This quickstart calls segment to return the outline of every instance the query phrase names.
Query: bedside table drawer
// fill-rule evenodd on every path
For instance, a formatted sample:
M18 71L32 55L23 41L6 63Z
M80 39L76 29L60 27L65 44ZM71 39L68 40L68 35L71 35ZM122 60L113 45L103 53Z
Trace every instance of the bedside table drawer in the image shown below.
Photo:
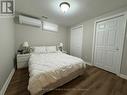
M17 66L18 69L28 67L28 62L19 62L18 61Z
M17 57L17 62L28 62L29 60L29 56L25 57Z
M28 62L29 60L30 54L17 54L17 67L18 69L27 67L28 66Z

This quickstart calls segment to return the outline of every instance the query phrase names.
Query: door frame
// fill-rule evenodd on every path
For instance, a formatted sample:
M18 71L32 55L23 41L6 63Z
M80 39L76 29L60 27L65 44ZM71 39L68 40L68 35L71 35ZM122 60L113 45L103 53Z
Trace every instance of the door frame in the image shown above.
M122 12L124 13L115 14L117 15L110 16L103 18L100 19L95 21L94 24L94 28L93 39L92 52L92 60L91 61L92 65L94 65L95 67L94 60L95 47L96 35L96 27L97 23L103 21L107 20L118 17L123 16L124 16L125 21L124 24L125 29L124 30L124 36L123 43L125 39L125 33L126 29L125 31L126 27L127 17L127 12ZM120 76L120 72L121 68L122 58L123 54L119 56L121 56L121 63L116 67L117 73L115 73L119 76ZM124 44L122 47L122 54L123 52L123 48Z
M83 24L75 26L70 29L70 54L71 52L71 31L73 30L81 27L82 29L82 33L83 31ZM83 46L83 32L82 35L82 46L81 49ZM81 50L81 59L82 57L82 48Z

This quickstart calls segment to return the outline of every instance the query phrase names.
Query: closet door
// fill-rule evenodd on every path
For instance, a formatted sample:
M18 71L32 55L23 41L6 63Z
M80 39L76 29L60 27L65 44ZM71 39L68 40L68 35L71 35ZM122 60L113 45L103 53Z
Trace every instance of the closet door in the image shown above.
M81 58L82 56L82 47L83 33L83 26L77 26L79 27L75 27L71 29L71 33L70 46L70 54L77 57Z
M119 16L121 17L117 17L103 21L97 22L96 25L96 37L95 46L94 61L94 65L108 71L118 74L120 70L121 61L123 48L124 39L125 29L125 21L124 16Z

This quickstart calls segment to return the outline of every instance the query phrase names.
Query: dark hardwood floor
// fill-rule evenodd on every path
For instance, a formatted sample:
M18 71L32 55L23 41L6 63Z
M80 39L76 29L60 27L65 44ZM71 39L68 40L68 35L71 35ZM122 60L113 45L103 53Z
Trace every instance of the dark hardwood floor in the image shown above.
M97 68L95 67L87 67L87 68L84 73L84 75L79 77L57 89L52 91L45 94L43 95L127 95L127 80L125 80L113 74ZM28 81L29 78L28 71L27 69L23 69L21 70L17 70L14 75L8 88L5 95L30 95L27 89Z

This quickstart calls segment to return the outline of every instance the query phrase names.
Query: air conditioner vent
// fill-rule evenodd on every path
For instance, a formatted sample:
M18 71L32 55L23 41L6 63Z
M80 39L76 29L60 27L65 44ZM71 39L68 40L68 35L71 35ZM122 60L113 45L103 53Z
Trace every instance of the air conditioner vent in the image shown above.
M19 15L19 23L21 24L28 25L36 27L42 27L42 23L41 20L30 17L25 16L21 15Z

